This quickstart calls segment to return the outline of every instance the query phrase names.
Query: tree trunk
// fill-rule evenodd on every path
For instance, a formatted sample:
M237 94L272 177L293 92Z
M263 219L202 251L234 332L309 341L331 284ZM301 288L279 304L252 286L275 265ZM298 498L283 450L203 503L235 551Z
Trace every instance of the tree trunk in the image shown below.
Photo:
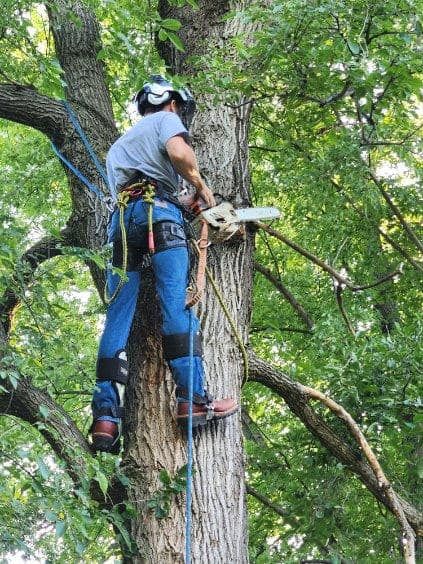
M153 295L151 274L147 272L131 337L129 350L131 381L127 395L127 404L131 419L126 422L124 470L132 479L129 498L138 510L130 526L140 555L130 558L134 562L169 564L184 561L184 547L185 495L178 496L172 503L168 517L158 520L147 504L163 486L158 473L164 469L172 476L187 461L186 439L175 423L174 387L169 372L165 372L161 354L158 307ZM210 424L194 437L194 465L192 531L192 563L247 563L247 521L245 499L244 464L241 418L240 412L224 421ZM193 124L192 136L202 172L209 186L216 192L237 204L249 200L249 180L247 166L247 134L248 110L246 106L235 109L224 106L215 107L204 98ZM242 357L212 289L209 285L198 311L203 331L207 388L216 398L230 396L239 400L243 373ZM248 235L246 240L209 248L208 263L221 289L231 313L245 340L248 334L251 306L253 237ZM206 45L217 44L234 33L233 23L220 20L228 6L203 2L198 13L189 9L162 13L162 17L176 17L181 20L187 33L182 35L187 51L181 59L171 50L164 53L174 72L188 71L185 56L196 54Z

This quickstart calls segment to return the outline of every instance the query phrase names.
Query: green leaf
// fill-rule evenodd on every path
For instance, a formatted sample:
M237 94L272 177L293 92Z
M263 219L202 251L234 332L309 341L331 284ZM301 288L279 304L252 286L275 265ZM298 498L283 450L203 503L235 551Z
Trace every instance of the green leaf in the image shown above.
M50 475L50 471L48 467L45 465L44 461L40 458L38 458L37 461L38 466L38 470L41 476L44 480L47 480L48 479Z
M95 477L96 480L99 484L101 491L105 496L108 488L108 480L104 473L99 470L98 470Z
M39 409L39 411L42 417L46 420L48 417L50 413L50 412L49 408L45 405L44 404L40 404Z
M400 33L400 36L403 41L407 44L410 44L411 42L411 36L407 33Z
M160 24L162 28L173 31L178 31L181 27L181 22L175 19L165 19L160 21Z
M131 548L132 545L130 536L128 531L120 520L120 519L115 518L117 519L114 519L114 523L118 529L120 533L128 548Z
M184 52L185 50L184 44L183 43L179 36L172 32L168 32L168 37L170 40L178 50Z
M168 33L162 28L160 28L159 31L158 36L160 41L166 41L168 38Z
M119 480L123 486L129 486L130 482L129 478L125 475L119 472L118 477Z
M358 55L360 53L361 49L360 45L354 41L350 40L347 40L347 44L350 50L354 55Z
M63 521L57 521L56 524L55 529L55 533L57 538L61 538L63 535L66 529L66 523Z
M160 481L165 485L170 485L171 483L171 477L165 469L164 469L160 471L159 476Z

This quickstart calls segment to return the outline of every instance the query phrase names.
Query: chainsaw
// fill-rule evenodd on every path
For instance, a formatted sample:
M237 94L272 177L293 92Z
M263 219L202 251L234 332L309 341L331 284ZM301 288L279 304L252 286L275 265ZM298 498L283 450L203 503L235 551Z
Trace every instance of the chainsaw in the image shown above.
M212 243L222 243L230 239L235 236L240 236L245 237L245 233L244 224L248 222L255 222L261 220L271 220L281 218L281 213L277 208L273 207L249 208L243 208L235 209L231 203L227 201L223 201L218 205L211 208L205 208L204 203L200 200L196 200L189 207L190 211L196 216L192 223L194 225L200 225L200 232L199 239L195 242L195 246L198 256L198 265L195 289L189 288L186 306L191 307L200 301L204 291L207 255L207 247Z
M253 222L261 220L269 220L278 219L281 215L279 209L272 207L250 208L243 208L235 209L230 202L224 201L217 206L200 211L193 223L194 224L205 221L210 229L209 232L209 238L211 243L219 243L227 241L237 234L244 234L243 224L249 222Z

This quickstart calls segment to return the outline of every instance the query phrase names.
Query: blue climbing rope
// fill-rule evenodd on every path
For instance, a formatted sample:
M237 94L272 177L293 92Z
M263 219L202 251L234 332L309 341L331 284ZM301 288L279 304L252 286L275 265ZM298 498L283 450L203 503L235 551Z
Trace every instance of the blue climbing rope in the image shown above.
M105 169L100 162L94 150L80 124L76 115L67 101L63 100L61 102L66 110L69 118L76 131L80 137L83 144L87 152L101 177L102 177L110 192L110 187ZM69 161L57 147L54 142L51 142L53 150L58 157L89 190L96 194L96 196L105 201L107 206L112 210L112 205L111 198L104 196L98 187L87 179L87 177L76 167ZM115 199L115 195L113 193L111 197Z
M106 200L105 196L101 193L97 186L92 183L66 158L56 146L52 141L51 145L53 150L58 157L75 175L82 183L84 183L86 187L94 193L101 199Z
M192 318L192 311L190 307L189 312L189 384L188 388L189 392L188 397L189 401L188 422L188 451L187 470L186 493L186 523L185 546L185 564L191 564L191 516L192 494L192 478L193 456L193 433L192 426L193 404L193 360L194 326Z
M94 150L80 124L78 119L76 115L73 111L70 105L66 100L61 100L62 103L66 110L68 114L69 118L80 137L92 161L96 167L98 172L102 177L107 187L110 188L106 172L104 168L100 162Z

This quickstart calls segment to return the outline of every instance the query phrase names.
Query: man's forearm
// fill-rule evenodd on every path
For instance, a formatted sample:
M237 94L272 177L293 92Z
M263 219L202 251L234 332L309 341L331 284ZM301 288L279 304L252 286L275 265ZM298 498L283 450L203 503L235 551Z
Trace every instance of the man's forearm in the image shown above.
M201 190L205 184L201 177L195 155L191 147L184 143L184 145L178 145L172 147L173 150L170 156L173 165L178 173L187 181L194 186L197 190Z
M193 149L180 137L177 136L172 138L167 142L166 147L169 157L175 169L184 179L195 187L197 191L197 196L201 196L206 204L210 207L216 205L216 203L213 195L206 185L200 174L196 158Z

